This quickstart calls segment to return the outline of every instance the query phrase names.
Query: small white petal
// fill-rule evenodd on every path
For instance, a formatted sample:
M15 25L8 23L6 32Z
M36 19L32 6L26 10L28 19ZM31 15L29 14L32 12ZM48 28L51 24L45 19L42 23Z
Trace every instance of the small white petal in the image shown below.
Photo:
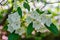
M11 25L13 28L15 30L20 28L20 24L14 23L11 24Z
M24 27L20 27L22 28L16 30L15 33L19 34L20 35L21 35L26 32L26 29Z
M46 23L47 26L50 27L50 25L52 22L51 23L51 18L47 18Z
M40 21L40 14L36 11L32 11L29 16L37 21Z
M8 30L11 34L14 30L10 24L9 23L7 31Z
M33 22L33 28L35 28L35 30L39 30L42 26L40 22L34 21Z
M32 18L31 18L28 16L27 15L26 22L28 25L33 21Z

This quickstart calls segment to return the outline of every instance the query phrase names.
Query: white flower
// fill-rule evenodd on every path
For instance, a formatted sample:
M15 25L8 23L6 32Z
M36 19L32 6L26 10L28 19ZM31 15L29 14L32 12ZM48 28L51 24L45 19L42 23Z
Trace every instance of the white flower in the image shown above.
M20 23L18 22L16 23L12 23L11 25L13 28L15 30L20 28Z
M22 8L22 16L27 15L28 14L28 10L24 8Z
M40 22L34 21L33 22L33 29L34 27L37 32L42 32L43 33L48 31L48 29L44 26L45 25Z
M34 27L36 31L39 31L42 26L40 22L34 21L33 22L33 29Z
M47 18L46 21L46 25L49 26L51 26L49 25L53 22L51 22L51 18Z
M15 30L13 28L9 23L8 25L8 29L7 30L11 33Z
M46 14L44 13L45 14L41 14L40 17L41 23L45 23L46 21Z
M27 20L25 20L27 24L28 25L34 20L30 17L28 15L26 19Z
M36 9L34 5L33 2L29 2L30 8L31 13L33 10L37 10Z
M49 25L53 22L51 22L51 18L46 16L47 14L44 13L40 15L41 19L41 23L46 24L47 26L51 26Z
M20 27L22 28L16 30L15 33L21 35L26 32L26 29L24 27Z
M7 19L9 24L8 25L8 31L13 32L13 30L16 30L20 28L20 23L21 25L20 18L20 17L18 13L16 11L15 13L8 15L8 19ZM12 31L10 31L11 28Z
M40 21L40 14L36 11L32 11L29 16L34 19L38 21Z
M35 2L35 6L36 8L40 8L41 9L44 5L44 3L40 2Z
M13 22L20 21L20 17L18 13L19 12L15 12L15 13L8 15L8 20L7 18L8 22L12 23L10 22Z

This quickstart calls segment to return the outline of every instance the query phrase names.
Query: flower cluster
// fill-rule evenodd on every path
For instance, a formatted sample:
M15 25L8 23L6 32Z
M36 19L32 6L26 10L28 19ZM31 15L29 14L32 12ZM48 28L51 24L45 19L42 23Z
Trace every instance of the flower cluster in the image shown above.
M37 32L45 32L47 29L44 24L46 24L47 26L50 27L51 23L52 23L52 20L51 20L52 18L51 17L47 16L48 14L47 14L47 11L49 9L49 7L52 8L51 5L49 7L47 6L46 8L43 8L42 11L44 11L44 13L40 14L36 10L37 8L40 8L39 10L44 6L44 3L41 3L41 2L39 3L39 2L36 2L37 0L35 1L33 0L34 2L31 2L32 0L28 1L29 3L28 3L30 7L30 11L28 11L26 7L24 9L23 4L20 5L21 8L22 9L22 18L20 18L20 15L18 14L18 12L15 12L15 13L11 14L8 16L8 22L9 24L8 24L8 31L10 31L12 33L15 30L15 33L19 34L19 35L21 35L26 32L26 29L27 29L28 25L32 22L33 22L33 27ZM26 23L25 25L24 22ZM57 5L54 5L57 6ZM23 12L23 11L25 11ZM25 17L25 16L27 16ZM15 1L16 2L16 1ZM52 4L53 5L53 4ZM26 6L27 6L27 5ZM16 7L17 8L17 7ZM48 8L47 7L48 7ZM46 11L45 11L46 10ZM53 10L52 10L53 11ZM22 20L23 19L23 20ZM23 22L24 21L24 22ZM23 22L23 23L22 23ZM23 24L24 24L24 25ZM27 26L27 27L26 26ZM44 30L45 30L45 31Z
M44 14L40 14L36 11L33 11L31 12L27 15L26 21L29 25L33 20L33 28L38 32L45 32L43 31L47 29L45 28L44 24L45 24L50 27L51 22L52 24L51 17L46 16L48 15L47 12L42 13Z
M8 31L13 32L15 30L20 28L20 23L21 25L20 21L20 17L18 13L16 11L14 14L10 14L8 17L8 19L7 19L9 24L8 25Z
M8 19L8 24L9 22L8 27L8 31L12 33L15 29L16 32L17 33L21 35L23 32L24 34L24 30L26 30L22 27L20 27L21 25L20 17L18 13L19 12L15 12L15 13L9 15L7 21Z

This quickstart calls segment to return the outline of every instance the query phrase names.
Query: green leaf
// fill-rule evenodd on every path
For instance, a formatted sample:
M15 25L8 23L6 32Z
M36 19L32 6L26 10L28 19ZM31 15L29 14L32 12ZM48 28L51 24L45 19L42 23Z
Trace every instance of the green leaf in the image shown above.
M3 17L0 13L0 19L4 18Z
M35 10L40 14L43 14L45 12L38 9Z
M25 6L23 7L29 10L27 11L30 11L30 7L28 3L24 2L23 6Z
M27 2L28 2L28 0L24 0Z
M20 0L18 1L23 2L25 0Z
M19 35L14 33L12 33L8 36L8 40L18 40L19 39Z
M59 33L57 28L53 23L49 26L51 27L49 27L45 24L46 27L53 33L55 34L53 35L58 35L58 33Z
M7 31L8 27L6 24L3 28L3 30Z
M49 9L47 14L51 14L52 13Z
M32 31L34 30L33 27L33 22L31 22L28 26L27 30L27 34L30 35L31 35Z
M20 7L17 8L18 13L21 17L22 19L22 11Z

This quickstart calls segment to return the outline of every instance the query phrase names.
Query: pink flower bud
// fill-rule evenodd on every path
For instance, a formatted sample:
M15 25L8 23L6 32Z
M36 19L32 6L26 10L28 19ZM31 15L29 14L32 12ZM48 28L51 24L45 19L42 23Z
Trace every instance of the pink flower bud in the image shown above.
M2 36L2 40L8 40L8 37L4 35Z

